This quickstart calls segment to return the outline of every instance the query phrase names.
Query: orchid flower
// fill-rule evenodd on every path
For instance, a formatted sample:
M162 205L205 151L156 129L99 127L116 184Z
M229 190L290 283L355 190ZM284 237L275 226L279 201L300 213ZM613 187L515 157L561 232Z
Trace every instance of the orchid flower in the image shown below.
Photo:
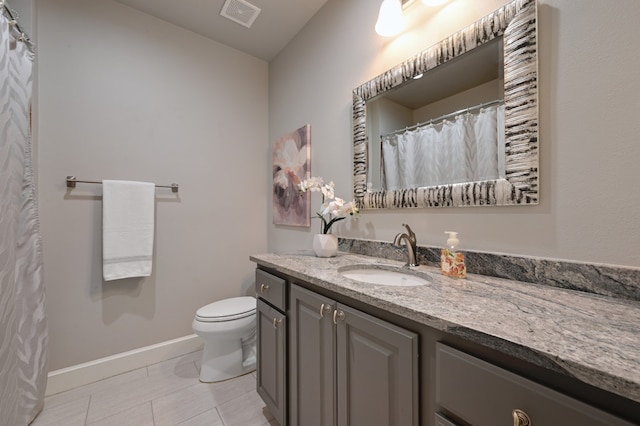
M323 234L329 233L333 224L338 221L345 219L347 215L353 216L358 214L359 212L355 201L345 202L345 200L335 196L335 185L333 181L325 183L323 178L319 177L312 177L301 182L298 186L300 194L308 191L313 192L322 192L323 196L322 203L320 207L320 212L315 213L321 221L321 230Z

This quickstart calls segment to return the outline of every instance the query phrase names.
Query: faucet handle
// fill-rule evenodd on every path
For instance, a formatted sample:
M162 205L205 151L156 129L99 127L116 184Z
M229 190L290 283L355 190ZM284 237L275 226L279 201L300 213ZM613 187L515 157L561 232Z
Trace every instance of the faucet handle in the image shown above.
M408 233L410 238L414 240L415 240L416 237L414 232L412 230L408 224L402 224L407 230Z

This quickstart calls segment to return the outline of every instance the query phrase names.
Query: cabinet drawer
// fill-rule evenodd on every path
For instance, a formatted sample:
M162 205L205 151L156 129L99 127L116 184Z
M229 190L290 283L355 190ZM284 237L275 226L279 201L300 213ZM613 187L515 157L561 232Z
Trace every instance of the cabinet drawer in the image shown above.
M273 275L262 270L256 269L255 290L259 298L261 298L282 311L286 311L286 281L279 277Z
M620 419L579 401L498 367L442 344L438 342L436 357L436 399L438 406L464 422L477 426L488 426L518 424L513 418L513 410L518 409L526 413L533 425L564 425L597 426L632 425Z

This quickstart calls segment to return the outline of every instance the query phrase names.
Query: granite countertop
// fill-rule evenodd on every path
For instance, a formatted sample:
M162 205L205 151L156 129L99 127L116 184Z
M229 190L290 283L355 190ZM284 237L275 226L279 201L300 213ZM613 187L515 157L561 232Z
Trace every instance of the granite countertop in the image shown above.
M249 259L259 264L315 285L431 327L498 350L504 353L563 374L640 403L640 303L541 285L471 274L464 280L442 276L437 268L425 266L415 268L417 274L427 277L432 283L423 286L403 287L366 284L345 278L337 270L356 264L379 265L394 267L402 266L402 262L340 252L335 258L318 258L310 250L288 253L252 255Z

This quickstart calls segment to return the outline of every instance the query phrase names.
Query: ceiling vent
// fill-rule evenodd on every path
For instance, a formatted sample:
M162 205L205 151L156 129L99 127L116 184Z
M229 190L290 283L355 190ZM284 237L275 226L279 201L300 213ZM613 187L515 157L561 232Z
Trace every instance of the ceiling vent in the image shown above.
M246 27L249 29L261 11L261 9L250 3L244 0L227 0L223 6L220 15Z

